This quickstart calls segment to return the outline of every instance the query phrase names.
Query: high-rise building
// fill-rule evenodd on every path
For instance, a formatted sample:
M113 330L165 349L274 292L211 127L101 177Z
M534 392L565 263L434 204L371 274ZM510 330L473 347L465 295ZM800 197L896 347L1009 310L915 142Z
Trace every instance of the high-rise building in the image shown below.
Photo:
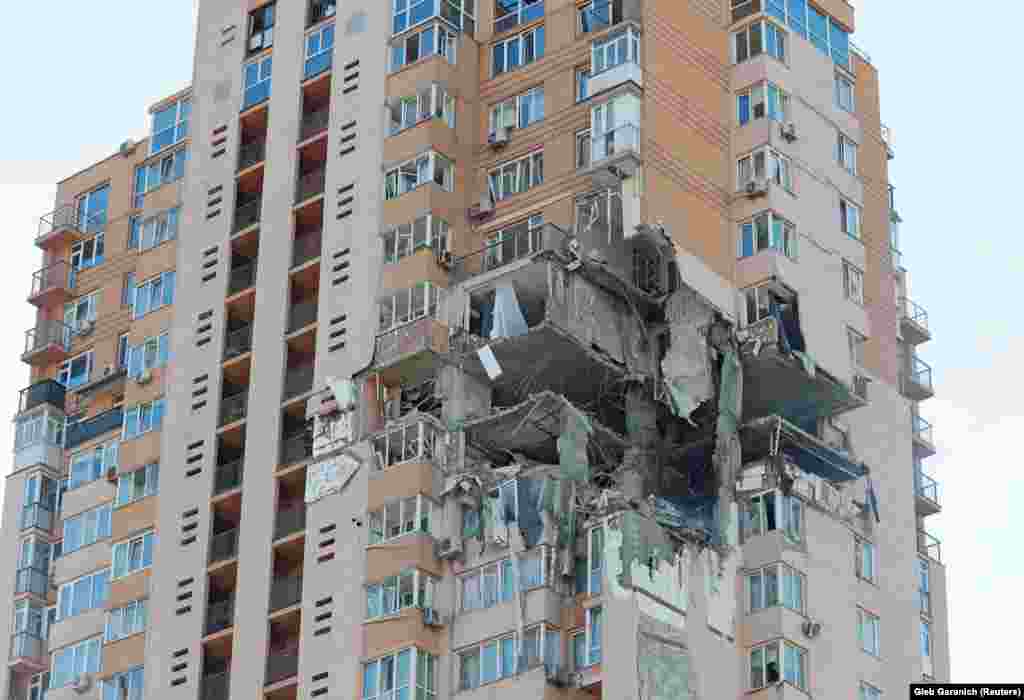
M25 341L32 382L19 396L14 461L3 508L3 546L12 562L1 588L11 623L3 680L13 700L289 699L728 698L775 692L786 698L902 695L910 682L949 680L946 572L924 518L939 511L938 485L921 468L935 446L917 403L933 395L931 371L916 351L930 336L926 311L909 299L888 162L894 155L890 131L881 123L877 67L852 42L854 8L844 0L201 0L192 88L152 107L152 134L58 184L55 212L43 218L36 244L45 252L29 299L40 311Z

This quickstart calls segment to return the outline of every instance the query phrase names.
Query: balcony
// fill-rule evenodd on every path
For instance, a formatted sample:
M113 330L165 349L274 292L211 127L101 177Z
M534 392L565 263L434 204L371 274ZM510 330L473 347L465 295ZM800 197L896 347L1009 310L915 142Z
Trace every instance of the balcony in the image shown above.
M32 594L45 599L49 590L49 572L43 569L30 566L18 569L16 573L15 595L26 594Z
M902 394L907 398L913 401L921 401L930 398L934 395L931 367L917 357L911 357L909 364L901 376L901 384Z
M281 465L285 466L297 463L310 458L313 456L313 440L312 435L309 431L303 430L297 433L289 433L288 436L283 438L281 444Z
M49 667L46 644L42 638L30 631L23 631L12 635L11 640L9 656L10 667L17 673L35 673L44 671Z
M222 397L219 418L219 428L224 426L245 419L247 415L248 395L248 388L237 393L227 396Z
M219 673L213 673L203 676L201 681L200 700L228 700L230 693L230 673L226 671Z
M242 482L243 474L244 458L239 458L230 462L217 465L215 472L214 479L213 495L216 496L238 488Z
M52 364L67 358L70 350L70 343L72 336L72 329L61 321L53 320L41 320L36 327L25 332L25 344L22 356L22 361L34 365L43 365Z
M262 197L262 192L257 198L239 202L234 212L233 229L234 234L259 223L261 217Z
M238 528L234 528L217 533L212 536L210 540L208 563L212 564L233 559L237 557L238 549L238 536L239 532Z
M912 432L914 451L915 456L919 459L932 456L937 452L933 440L933 428L932 424L918 415L912 416Z
M641 165L640 150L640 128L637 124L625 123L593 138L591 142L591 157L590 166L584 170L601 186L617 186L622 178L634 175Z
M315 372L315 365L309 364L286 369L283 397L283 401L288 401L308 393L312 390Z
M642 69L639 64L633 61L626 61L601 71L589 79L589 93L591 98L625 84L630 83L639 88L643 88L643 78Z
M915 482L916 509L919 515L924 516L933 515L941 511L941 506L939 501L938 482L934 479L922 472L917 472Z
M241 144L239 151L239 157L238 170L243 171L264 161L266 153L266 142L261 140Z
M253 258L233 267L230 272L228 288L228 296L232 296L252 287L254 285L257 269L257 259Z
M928 314L922 307L905 297L901 297L899 301L900 313L900 329L903 340L910 345L917 345L930 340L931 336L928 324Z
M229 596L223 600L209 602L206 613L205 630L204 634L208 636L220 632L233 626L234 622L234 617L235 603L234 596Z
M307 28L325 19L335 16L337 0L310 0L307 21Z
M306 508L304 504L281 507L276 514L275 521L274 539L279 540L290 536L298 532L304 531L306 526Z
M248 323L228 332L225 337L224 353L223 358L226 361L245 354L249 352L252 348L252 324Z
M427 317L406 324L377 336L374 366L379 369L383 369L407 363L422 357L426 353L438 355L448 351L448 326L435 318Z
M45 307L65 302L72 297L70 270L68 263L62 260L33 273L31 289L28 301L38 307Z
M299 267L310 261L315 259L321 256L322 246L322 231L316 230L296 236L293 246L292 265L293 268Z
M888 159L892 161L895 157L893 146L893 137L892 130L884 124L881 124L881 138L886 149Z
M499 34L510 31L518 26L524 25L540 19L544 16L545 10L544 0L523 0L518 4L523 6L495 18L494 34ZM502 3L496 3L495 14L502 10Z
M66 247L91 232L100 232L106 222L106 211L99 212L102 216L97 216L90 222L83 223L79 221L79 214L77 206L73 204L67 204L40 218L37 234L35 241L37 246L43 248L51 247L58 248Z
M32 529L36 529L48 532L52 531L55 515L51 507L43 503L34 503L26 506L22 509L20 526L22 531Z
M123 424L123 407L117 407L99 414L87 420L78 422L68 423L65 433L65 448L70 450L79 445L109 432L120 431Z
M296 185L295 204L300 204L312 198L323 194L325 186L325 168L319 167L302 174L298 179Z
M941 542L936 538L924 530L918 530L918 550L920 554L941 564Z
M65 404L66 390L63 384L51 379L46 379L37 382L19 392L18 414L26 413L39 406L48 405L63 413Z
M280 610L297 605L301 602L302 597L303 579L302 574L275 578L272 582L270 594L269 611L273 613Z
M281 650L270 649L266 664L265 685L271 686L296 676L298 672L299 655L297 647L293 649Z
M316 322L318 313L318 300L315 298L311 300L301 301L292 305L289 314L289 321L287 330L287 334L292 334Z

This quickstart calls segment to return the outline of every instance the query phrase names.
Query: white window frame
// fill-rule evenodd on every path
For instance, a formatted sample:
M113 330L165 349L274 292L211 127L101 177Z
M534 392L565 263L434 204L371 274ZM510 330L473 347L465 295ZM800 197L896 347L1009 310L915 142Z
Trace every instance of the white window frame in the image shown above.
M860 306L864 306L865 302L864 291L864 272L859 268L847 260L843 260L843 286L844 298L855 303Z
M609 188L594 191L578 196L574 202L574 215L576 231L580 233L591 231L595 224L602 223L607 231L607 240L610 245L622 240L624 233L622 193L620 188Z
M388 135L393 136L431 119L442 119L450 129L456 126L456 100L445 87L437 83L433 84L420 90L414 95L399 98L397 103L389 111Z
M102 231L107 223L110 204L110 184L108 183L96 187L76 198L76 207L78 228L81 232L90 233ZM100 193L104 193L106 199L101 208L96 202Z
M627 63L633 63L639 65L641 61L641 33L632 25L612 33L592 43L591 48L591 55L590 78Z
M882 696L882 692L876 687L866 682L861 681L859 687L859 700L881 700Z
M778 639L751 647L748 654L748 676L751 690L757 690L785 683L806 691L808 666L807 658L808 654L807 649L784 639ZM768 649L775 648L778 678L774 680L768 680ZM793 675L790 671L790 656L786 650L792 650L797 657L799 664L795 675L796 683L792 679ZM759 652L761 657L761 679L754 679L754 658Z
M105 232L100 232L76 243L72 247L70 258L70 267L72 271L76 272L98 266L104 262ZM87 249L92 252L86 257Z
M63 523L62 556L81 550L100 541L111 537L111 506L109 502L64 519ZM69 527L79 527L78 543L68 536ZM70 543L78 546L69 548Z
M738 226L737 251L737 259L755 256L764 251L776 251L792 259L797 259L797 245L798 237L795 225L772 211L768 210L757 214L749 220L741 222ZM762 221L767 221L768 233L768 246L760 247L759 227ZM751 234L751 253L748 257L744 252L744 244L748 226Z
M144 673L144 666L140 665L118 673L113 674L110 678L101 681L101 694L102 700L143 700L143 694L145 682Z
M743 190L749 182L763 180L782 187L791 194L794 190L793 183L793 164L790 158L774 148L763 146L745 155L737 160L737 191Z
M486 236L484 252L484 269L489 270L494 269L537 252L543 247L541 232L545 224L543 214L533 214L524 221L518 221ZM512 241L510 255L506 255L505 241ZM523 238L525 232L526 250L520 250L519 245ZM525 223L526 231L521 228Z
M152 312L173 304L174 300L174 286L176 279L176 270L169 270L154 276L136 285L132 315L134 321ZM159 298L155 304L153 298L155 293L154 289L159 289ZM143 298L147 301L144 306L139 303Z
M591 73L589 65L582 67L577 67L574 72L575 80L575 102L577 103L585 101L590 98L589 84L591 77Z
M456 652L458 659L458 692L473 690L483 686L513 677L517 674L517 664L519 653L518 634L511 633L487 640L471 647L461 649ZM484 659L488 649L494 647L494 677L485 677L485 666ZM476 679L466 679L465 664L470 657L475 657L476 671ZM511 648L511 671L506 674L506 663L509 644Z
M368 547L396 540L411 534L422 534L431 535L431 521L434 502L422 494L390 501L367 514L368 530ZM391 534L388 529L392 513L397 514L397 532Z
M436 21L428 26L419 25L420 29L392 40L389 46L389 73L394 73L436 55L442 56L452 65L457 65L457 35L445 22ZM409 50L410 42L416 42L415 58L409 61Z
M413 221L384 231L381 235L384 252L384 264L394 264L405 258L413 255L423 249L431 249L438 253L448 251L450 228L448 222L433 214L424 214Z
M791 102L791 96L775 83L765 80L757 82L736 94L737 105L736 109L737 123L741 126L765 118L782 123L787 122L790 116ZM740 106L740 101L742 97L747 97L749 114L746 121L743 121ZM778 103L776 112L776 106L772 104L772 93L777 95ZM758 114L758 106L760 106L760 114Z
M108 610L104 636L105 644L116 641L145 632L148 624L147 599L143 598L129 602L123 606Z
M841 48L832 45L833 31L839 23L829 13L819 10L804 0L788 0L765 0L763 9L765 13L779 23L792 29L796 34L811 42L812 46L824 53L839 66L849 70L850 64L849 54L853 52L849 44L849 33L841 27L839 28L846 37L846 63L837 60L837 53ZM811 12L817 13L825 23L825 35L819 37L811 32ZM796 17L789 11L798 6L800 10L800 17ZM819 46L815 43L816 39L820 40L824 46ZM781 13L781 17L776 12Z
M439 582L436 578L418 569L407 569L396 575L387 577L383 581L365 585L366 620L370 621L396 616L403 610L416 608L423 609L432 609L435 598L435 589ZM407 595L403 590L406 580L411 584L411 595ZM371 599L377 611L371 612Z
M921 614L930 617L932 608L931 600L930 577L930 564L927 558L921 557L918 560L918 582L919 604Z
M58 590L56 612L58 621L66 620L91 610L104 607L109 597L109 587L110 567L91 572L61 584ZM87 585L89 591L88 595L89 601L86 607L80 608L76 607L76 588L81 585Z
M475 22L474 3L470 0L391 0L391 35L395 36L411 30L439 17L452 27L466 32L470 36L474 34ZM431 12L418 21L414 22L414 7L425 6ZM458 22L451 22L451 15L458 17ZM448 6L448 12L443 8L440 3Z
M930 621L921 618L920 623L920 650L923 658L930 658L932 654L932 646Z
M119 508L157 494L159 487L159 462L154 462L129 472L121 473L118 477L117 489L115 501L115 508ZM138 484L137 477L142 474L142 484Z
M745 576L745 584L747 612L752 613L775 607L784 607L803 615L806 609L807 587L807 579L805 574L784 562L778 562L747 572ZM775 579L774 599L769 595L770 589L768 582L770 577Z
M857 616L858 642L862 651L876 657L880 656L880 617L861 607L857 607Z
M97 312L99 292L96 291L70 302L65 303L63 318L66 325L74 331L78 323L85 322L95 322L97 318L98 312Z
M149 155L154 155L177 144L188 135L189 127L189 119L191 112L191 98L187 97L178 100L174 103L154 112L152 116L152 120ZM174 112L173 123L157 132L157 123L158 117L172 111ZM163 143L161 137L169 132L171 136L171 141Z
M541 24L529 30L497 42L493 45L487 55L490 62L489 71L492 78L517 70L533 63L543 58L546 50L545 25ZM500 70L496 64L495 57L500 50L502 57ZM528 61L526 54L528 44L532 46L532 54ZM514 57L515 64L510 63L510 57Z
M743 527L745 539L762 535L777 531L781 531L787 539L796 542L802 542L804 510L802 501L794 494L784 495L777 489L759 493L750 497L750 503L745 504L745 509ZM774 510L774 527L769 527L768 507ZM761 503L760 507L755 507L755 503ZM758 522L754 523L753 518L757 518Z
M27 416L18 417L15 421L15 436L14 447L15 453L44 441L56 446L63 446L64 418L59 418L48 410Z
M580 34L588 34L603 30L620 23L623 19L621 12L615 13L615 3L610 0L593 0L577 7L577 32ZM591 21L588 25L584 18L588 13L592 13L595 5L607 10L608 18L608 22L600 21Z
M845 198L840 198L840 220L842 232L854 239L861 240L861 211L860 206Z
M139 251L143 252L177 238L180 215L180 206L164 210L142 221L137 217L133 218L132 225L138 229L133 235Z
M837 131L837 149L836 154L838 165L851 174L857 177L858 171L858 144L848 137L841 131Z
M386 171L384 181L384 201L397 199L423 185L434 184L449 192L453 191L454 175L454 162L437 152L429 151Z
M99 674L102 670L102 636L96 636L63 647L52 652L51 656L50 689L53 690L67 686L73 681L76 676L86 673ZM69 672L65 673L58 673L58 661L65 655L72 654Z
M604 623L603 606L594 606L585 610L585 625L584 629L573 634L570 641L575 669L589 668L602 662L602 641L601 637ZM578 665L577 648L577 638L583 637L585 663L582 667ZM594 634L595 616L597 624L597 635Z
M864 358L864 354L867 337L851 327L847 327L847 332L851 363L857 369L863 368L865 363Z
M112 545L112 554L111 581L115 581L145 570L151 568L156 542L156 534L154 530L149 530ZM124 570L119 573L119 557L123 560ZM149 553L149 561L146 560L147 546Z
M539 149L517 158L502 163L488 173L488 186L492 201L499 202L513 196L524 193L544 183L544 149ZM506 192L506 181L507 177L509 186Z
M730 48L733 64L739 64L762 55L768 55L784 64L788 64L789 44L789 32L777 23L768 19L758 19L731 33L730 38ZM756 53L752 53L751 32L753 27L759 27L760 39L760 48ZM769 26L775 34L774 52L770 49L768 40ZM742 34L745 46L744 57L740 58L740 53L737 49ZM781 44L778 37L782 38Z
M274 30L276 23L276 2L271 2L249 12L247 16L246 49L248 53L260 51L272 47ZM262 22L262 28L257 31L257 22ZM258 43L253 40L258 39Z
M545 13L544 0L492 0L495 6L494 17L495 17L494 34L500 34L512 30L517 27L537 20L543 17ZM507 14L498 17L498 4L516 3L515 9ZM540 13L536 12L539 7Z
M855 91L855 82L848 77L836 71L835 76L835 103L838 108L850 113L854 113L856 108Z
M603 582L605 570L604 544L605 540L605 528L608 523L604 522L588 529L586 534L587 580L587 596L593 596L600 595L603 591Z
M517 586L514 563L507 557L477 568L470 572L462 574L457 578L458 610L459 614L486 609L509 602L514 599Z
M437 696L438 657L427 653L415 647L408 647L390 654L363 662L361 666L363 691L360 700L391 700L396 697L401 689L407 689L404 697L411 698L415 697L419 700L435 700ZM397 672L400 665L399 656L403 654L409 654L409 677L406 685L398 686ZM382 683L381 668L389 670L391 674L386 689ZM367 685L367 680L372 666L374 681L372 695Z
M69 460L68 475L62 485L63 491L70 491L102 478L110 467L117 468L119 461L119 443L116 439L98 444L86 449L77 451L71 455ZM79 480L75 477L76 470L86 461L85 467L89 470L85 479Z
M244 111L263 103L269 99L272 89L273 54L269 54L252 60L243 65L243 95L242 110ZM250 98L250 92L259 95L258 91L262 91L265 85L267 89L266 97Z
M57 370L56 381L71 390L87 385L90 381L92 371L94 362L94 350L89 350L72 357L60 363ZM79 381L72 381L72 368L84 359L85 365L85 369L84 374Z
M166 407L164 397L152 401L136 404L124 410L121 441L125 441L133 439L153 431L161 429L163 417Z
M384 335L424 318L436 318L442 304L444 292L442 288L431 282L421 282L413 287L399 291L378 300L378 319L377 336ZM401 314L404 309L408 316Z
M141 344L129 347L127 353L127 368L129 377L136 378L146 371L150 371L167 365L170 358L169 331L164 331L158 335L146 338Z
M575 137L575 166L577 170L589 168L592 162L591 158L592 154L592 130L588 128L576 132Z
M333 54L336 35L336 27L334 22L329 22L318 26L306 33L304 39L304 55L303 80L308 80L331 68L330 64L316 72L310 72L310 63L325 54Z
M430 421L422 420L414 422L409 422L389 428L372 439L372 446L378 459L376 469L378 471L414 461L431 461L437 453L437 443L440 431Z
M545 94L543 85L539 85L512 97L506 99L492 106L489 112L489 134L493 136L498 128L515 129L524 129L544 119L545 113Z

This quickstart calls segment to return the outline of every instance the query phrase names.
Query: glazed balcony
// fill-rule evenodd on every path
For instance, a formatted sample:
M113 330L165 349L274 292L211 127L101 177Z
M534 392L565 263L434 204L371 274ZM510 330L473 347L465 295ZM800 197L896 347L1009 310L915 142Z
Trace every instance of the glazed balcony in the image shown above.
M63 303L72 297L71 277L70 267L66 261L61 260L41 269L33 274L31 288L28 301L39 308Z
M271 613L297 605L302 601L303 578L301 574L276 578L272 581L270 594L269 611Z
M32 365L49 365L66 359L69 353L72 335L72 329L61 321L53 320L43 320L38 322L37 326L26 331L24 350L22 356L23 361Z
M35 383L19 392L18 414L25 413L45 404L50 406L63 413L65 404L66 388L56 380L46 379Z
M902 338L910 345L917 345L930 340L931 336L928 324L928 314L922 307L905 297L901 297L899 301L900 311L900 326Z
M249 352L252 348L252 324L248 323L228 332L225 337L224 355L223 358L226 361L245 354Z
M306 508L304 502L297 505L288 505L280 507L276 514L275 519L274 539L279 540L290 536L298 532L304 531L306 527Z
M926 516L935 514L941 511L941 506L939 500L939 486L936 480L922 472L918 472L916 476L915 490L917 511L919 515Z
M9 656L9 664L14 671L20 673L36 673L44 671L49 667L46 643L40 636L28 631L22 631L11 636L11 640Z
M582 171L590 175L596 184L609 186L618 184L622 178L635 174L641 165L640 148L641 131L639 125L627 123L591 138L590 165Z
M20 526L22 531L36 529L48 532L52 531L55 518L54 510L48 505L43 503L34 503L26 506L22 509Z
M928 457L934 455L936 451L933 439L933 427L931 423L918 415L912 416L912 431L915 457L920 458Z
M32 566L19 568L16 573L15 592L16 595L25 594L31 594L45 599L49 591L49 571Z
M256 198L240 201L236 207L234 214L233 225L233 232L239 232L259 223L261 218L262 198L262 192Z
M123 407L117 407L99 414L87 420L68 424L65 433L65 448L70 449L107 433L120 430L123 424Z
M237 557L238 549L238 538L239 532L238 528L223 531L215 534L211 537L210 542L208 562L212 564L233 559Z
M237 393L227 396L222 397L220 410L219 423L219 428L244 419L247 417L248 399L248 387Z
M934 396L931 367L917 357L911 357L909 362L901 377L901 384L902 394L907 398L913 401L921 401Z
M216 496L233 490L241 485L243 477L244 458L240 458L223 464L218 464L215 471L213 496Z

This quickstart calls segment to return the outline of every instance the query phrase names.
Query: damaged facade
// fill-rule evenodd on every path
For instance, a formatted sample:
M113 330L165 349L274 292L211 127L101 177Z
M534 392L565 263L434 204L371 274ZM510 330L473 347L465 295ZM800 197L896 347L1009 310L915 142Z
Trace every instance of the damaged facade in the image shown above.
M7 580L12 622L7 683L15 700L251 699L470 700L714 700L747 696L876 698L949 675L944 566L924 518L939 510L938 487L921 468L934 446L917 404L932 395L931 375L915 348L930 338L925 311L908 299L888 164L893 140L880 121L878 71L851 43L853 8L843 0L248 0L201 0L191 107L175 110L175 134L193 153L166 162L161 150L116 156L141 168L117 180L125 220L105 230L111 265L32 290L41 315L25 357L35 370L19 414L15 472L8 485L3 534L20 564ZM157 317L146 303L129 339L147 368L153 353L164 362L156 372L128 370L129 409L102 401L87 427L65 396L85 395L66 337L45 335L66 300L73 315L97 277L116 292L131 260L146 298L162 308L167 284L175 305ZM133 249L128 224L158 205L181 209L178 242L148 253L145 223ZM73 216L45 221L41 246L93 234ZM113 358L120 315L74 342L81 350L102 339ZM111 546L80 547L80 528L101 540L112 521ZM74 178L59 189L61 212L80 194ZM159 189L165 175L187 164L177 186ZM125 387L118 371L87 385ZM78 488L83 463L96 485Z

